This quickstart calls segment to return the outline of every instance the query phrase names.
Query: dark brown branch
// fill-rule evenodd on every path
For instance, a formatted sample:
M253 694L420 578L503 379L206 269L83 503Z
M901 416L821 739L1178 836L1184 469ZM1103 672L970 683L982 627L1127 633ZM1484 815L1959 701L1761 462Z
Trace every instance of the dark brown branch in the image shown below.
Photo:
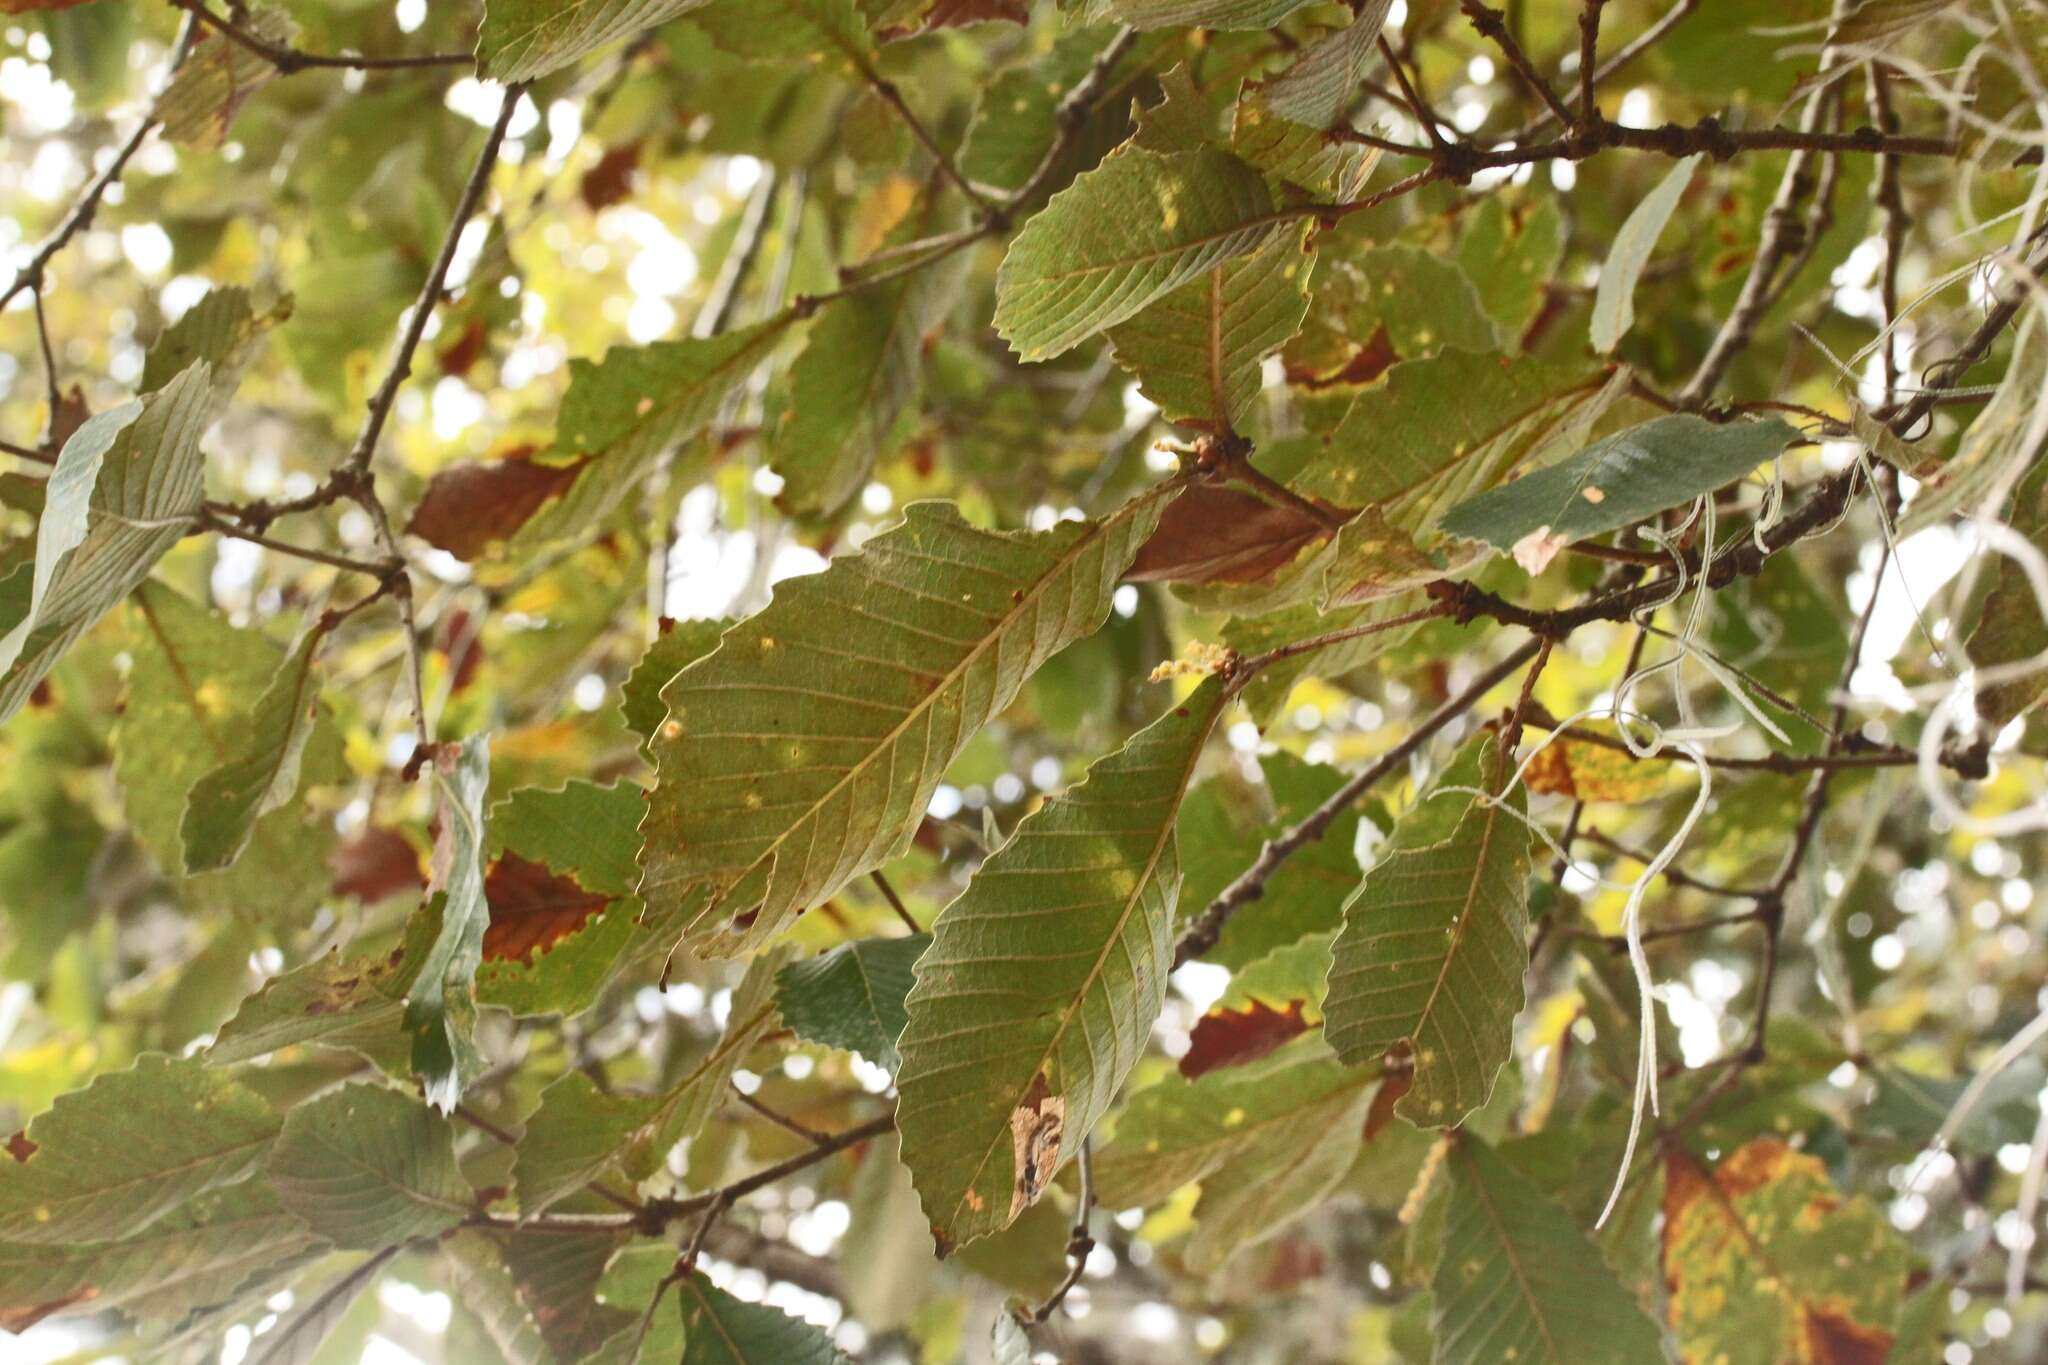
M1592 124L1599 120L1596 89L1599 76L1596 58L1602 11L1608 0L1584 0L1579 22L1580 34L1579 66L1580 104L1577 120L1578 124Z
M818 1143L827 1140L828 1135L808 1127L769 1105L757 1096L740 1089L736 1083L728 1085L732 1094L747 1108L773 1124L809 1142Z
M858 61L861 73L877 96L892 109L911 134L933 159L942 175L983 212L993 211L996 207L984 193L969 181L959 169L954 159L939 143L936 138L905 102L898 87L863 58Z
M274 43L241 27L231 19L214 14L202 0L167 0L172 6L183 11L229 40L268 61L284 76L315 68L379 71L474 65L474 54L454 52L395 57L317 54Z
M880 869L873 869L870 874L871 879L896 915L912 934L923 932L903 901Z
M1301 822L1265 844L1251 866L1218 895L1189 925L1175 946L1175 967L1198 958L1214 947L1230 917L1245 905L1263 896L1266 882L1289 856L1321 838L1335 818L1375 785L1399 770L1430 738L1471 709L1489 691L1533 659L1542 645L1533 638L1520 646L1424 719L1399 743L1350 780Z
M1554 118L1571 127L1579 121L1537 68L1511 32L1501 11L1493 10L1479 0L1462 0L1461 9L1473 28L1499 48L1510 65L1525 84L1538 96ZM1591 7L1597 24L1597 3Z

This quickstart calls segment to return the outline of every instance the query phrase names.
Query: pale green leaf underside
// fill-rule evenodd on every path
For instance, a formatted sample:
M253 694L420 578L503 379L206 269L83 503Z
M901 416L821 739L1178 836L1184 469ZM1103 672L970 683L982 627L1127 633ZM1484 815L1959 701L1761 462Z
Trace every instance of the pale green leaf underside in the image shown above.
M1067 522L1039 533L994 533L969 526L949 503L913 503L904 522L818 574L783 583L768 608L727 631L715 652L679 673L663 693L670 714L653 748L659 778L642 825L641 894L655 916L690 908L685 940L716 954L743 951L772 939L798 914L903 851L944 771L977 730L1012 700L1026 679L1051 656L1101 625L1118 580L1157 521L1162 498L1142 497L1101 522Z
M701 7L707 0L488 0L479 34L477 56L480 72L491 79L506 83L530 80L555 70L608 43L625 38Z
M1391 9L1392 0L1369 0L1347 27L1316 40L1287 70L1264 88L1265 101L1277 115L1318 130L1334 125L1356 94L1366 64L1372 60L1376 41Z
M1308 306L1307 287L1314 260L1296 233L1277 233L1262 249L1218 266L1157 301L1108 333L1119 362L1139 380L1142 391L1159 405L1168 421L1197 421L1219 432L1233 427L1261 392L1262 361L1298 331Z
M1345 924L1335 942L1324 1010L1325 1036L1339 1056L1352 1064L1376 1060L1398 1046L1411 1052L1415 1079L1396 1111L1421 1127L1451 1126L1485 1102L1500 1069L1512 1053L1512 1022L1524 1003L1528 834L1504 807L1444 794L1431 801L1468 801L1468 808L1447 840L1422 847L1398 847L1371 869L1345 909Z
M25 1130L36 1148L26 1161L0 1158L0 1240L51 1245L108 1241L132 1235L202 1191L245 1178L276 1134L278 1123L268 1104L222 1072L206 1068L202 1059L145 1054L130 1069L100 1075L86 1088L63 1095Z
M994 327L1025 361L1049 358L1126 319L1223 262L1259 249L1276 231L1280 221L1263 177L1245 162L1213 150L1161 154L1127 146L1079 178L1026 224L1013 242L998 273Z
M482 959L482 941L489 914L484 892L484 802L489 782L489 735L481 734L462 742L452 760L442 758L433 769L439 812L450 851L437 889L440 923L407 990L404 1025L412 1037L412 1063L430 1102L446 1112L452 1108L472 1070L481 1066L471 1037L474 1021L474 980Z
M939 916L931 949L919 960L902 1039L898 1115L904 1160L942 1250L1004 1228L1032 1203L1101 1117L1145 1047L1164 997L1181 869L1173 832L1184 789L1228 694L1214 677L1118 751L1093 765L1084 781L1040 807L980 869L966 892ZM1044 1150L1019 1165L1034 1132Z
M1657 242L1704 156L1701 152L1680 160L1651 193L1639 202L1617 234L1598 281L1592 317L1591 336L1595 351L1610 354L1634 323L1634 290Z
M184 536L201 504L204 460L198 442L211 418L210 370L204 363L194 365L145 401L138 416L125 405L106 416L113 429L110 445L106 426L81 428L65 451L84 441L70 463L61 458L42 514L30 608L0 639L0 723L11 717L68 647L103 614L146 578L157 560Z
M1468 1137L1454 1145L1448 1163L1451 1182L1441 1256L1434 1280L1434 1327L1439 1365L1496 1365L1509 1359L1520 1365L1652 1365L1665 1359L1660 1334L1569 1215L1546 1198L1535 1185L1482 1143Z
M297 1106L290 1112L266 1167L282 1202L317 1233L341 1247L371 1250L443 1232L461 1222L473 1205L473 1194L456 1165L451 1124L411 1096L375 1085L351 1085Z
M1657 418L1598 442L1570 458L1469 499L1445 514L1440 524L1443 531L1508 549L1538 530L1569 541L1604 534L1682 504L1744 476L1779 455L1799 434L1777 418L1716 424L1688 413Z

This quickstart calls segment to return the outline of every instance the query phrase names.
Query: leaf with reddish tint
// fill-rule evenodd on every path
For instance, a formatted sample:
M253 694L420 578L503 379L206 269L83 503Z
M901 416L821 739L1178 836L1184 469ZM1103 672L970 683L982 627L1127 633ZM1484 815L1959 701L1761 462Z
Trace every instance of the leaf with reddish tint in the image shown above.
M353 896L370 905L403 891L415 890L423 884L417 852L406 838L391 829L372 827L338 845L329 858L335 895Z
M1738 1147L1710 1171L1681 1150L1667 1156L1663 1263L1670 1290L1670 1320L1686 1359L1715 1360L1731 1365L1881 1365L1888 1357L1907 1270L1906 1250L1878 1207L1863 1198L1843 1199L1820 1160L1771 1137Z
M485 875L485 890L490 919L483 938L483 959L528 961L574 932L611 902L609 896L585 889L572 878L550 871L547 867L508 851L500 856Z
M1291 1001L1278 1010L1256 999L1243 1010L1212 1010L1198 1021L1192 1031L1189 1048L1178 1064L1181 1074L1191 1080L1218 1069L1243 1064L1268 1055L1286 1041L1306 1031L1309 1026L1303 1013L1306 1001Z
M1183 583L1254 583L1294 562L1303 550L1328 536L1328 528L1302 508L1274 503L1235 489L1197 483L1166 508L1157 529L1140 550L1127 578L1133 581L1157 581Z
M546 503L570 487L582 465L544 465L522 456L481 462L462 462L434 475L406 530L464 561L479 559L493 544L511 537Z
M464 328L446 345L438 351L438 361L444 374L459 377L466 375L483 355L488 337L488 328L482 318L472 317Z

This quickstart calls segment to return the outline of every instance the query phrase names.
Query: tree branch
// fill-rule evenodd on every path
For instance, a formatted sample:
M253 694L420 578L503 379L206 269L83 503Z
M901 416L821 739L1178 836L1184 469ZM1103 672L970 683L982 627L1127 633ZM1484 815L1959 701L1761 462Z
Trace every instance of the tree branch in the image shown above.
M231 41L271 63L281 75L290 75L303 70L320 68L382 71L474 65L474 54L454 52L395 57L315 54L271 42L241 27L231 19L215 15L202 0L167 0L171 5Z
M1376 784L1393 774L1434 735L1471 709L1487 692L1532 660L1541 648L1541 641L1531 638L1426 717L1403 740L1350 780L1302 821L1264 845L1254 862L1189 923L1176 945L1174 963L1177 967L1200 957L1216 945L1228 920L1237 910L1263 896L1266 882L1288 857L1321 838L1335 818Z

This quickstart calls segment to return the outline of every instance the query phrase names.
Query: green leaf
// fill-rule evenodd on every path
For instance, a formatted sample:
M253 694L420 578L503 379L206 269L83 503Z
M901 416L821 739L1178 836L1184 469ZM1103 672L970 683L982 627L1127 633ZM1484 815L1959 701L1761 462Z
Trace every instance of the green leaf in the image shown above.
M1198 1274L1212 1275L1223 1269L1240 1250L1269 1239L1324 1202L1352 1168L1360 1152L1377 1087L1363 1083L1353 1069L1354 1084L1316 1105L1296 1110L1292 1123L1270 1130L1267 1142L1248 1148L1205 1179L1195 1213L1196 1228L1183 1253L1187 1266Z
M50 610L51 590L66 556L81 545L88 533L89 504L104 461L120 434L140 418L144 410L141 400L132 400L87 419L64 445L44 490L44 502L38 525L27 610L0 639L0 677L5 675L22 653L29 636Z
M812 61L837 55L840 66L860 71L872 62L872 46L863 14L853 0L717 0L694 21L722 48L742 57L761 60Z
M1312 1035L1294 1039L1269 1055L1243 1065L1208 1072L1193 1082L1175 1074L1134 1094L1119 1117L1114 1140L1095 1154L1094 1171L1100 1199L1110 1209L1161 1205L1187 1184L1206 1181L1262 1148L1291 1147L1304 1128L1324 1126L1330 1111L1345 1112L1356 1095L1370 1094L1380 1078L1374 1070L1341 1065L1321 1039ZM1359 1127L1349 1132L1354 1148L1360 1137Z
M1634 324L1634 290L1655 246L1705 155L1697 153L1679 160L1655 189L1639 201L1617 234L1599 277L1592 316L1591 336L1594 349L1603 354L1611 353Z
M481 1232L463 1231L442 1240L440 1261L449 1290L481 1327L488 1343L508 1365L558 1365L532 1307L523 1300L499 1240Z
M654 745L659 779L642 826L641 893L653 915L689 914L685 941L713 954L739 952L771 940L800 912L904 851L943 773L979 727L1005 707L1044 660L1101 625L1119 577L1157 521L1161 496L1143 496L1100 522L1063 522L1048 532L1004 533L975 530L948 503L912 503L904 522L818 574L781 584L770 607L727 631L717 651L680 673L663 692L676 733Z
M181 827L186 867L194 873L219 869L235 862L252 838L258 818L288 801L299 786L301 761L319 712L319 678L315 669L317 652L326 632L316 627L307 631L229 741L232 747L224 762L204 774L192 788Z
M488 0L478 38L477 59L480 76L504 83L528 81L558 69L607 44L634 35L701 7L707 0Z
M1534 534L1562 543L1610 532L1686 502L1743 476L1776 457L1799 433L1778 418L1715 424L1687 413L1658 418L1604 439L1568 459L1467 500L1446 514L1439 525L1448 533L1489 543L1506 551Z
M1027 63L1005 69L984 90L962 143L957 164L964 175L974 182L1014 191L1026 184L1058 137L1057 110L1067 93L1085 77L1107 41L1105 29L1079 29L1061 36L1046 53Z
M729 621L714 619L663 623L662 631L621 686L620 712L628 728L643 739L643 749L650 745L668 712L660 692L685 667L708 655L716 646Z
M569 387L558 418L554 455L563 461L580 460L579 473L564 495L542 507L511 539L508 549L526 557L554 544L581 536L608 516L631 490L676 448L701 433L725 399L780 342L792 319L791 314L708 337L659 342L643 347L614 347L599 361L571 360Z
M1335 125L1357 94L1365 69L1375 55L1375 43L1390 12L1392 0L1367 0L1348 26L1315 40L1286 71L1263 87L1264 100L1272 111L1292 121L1319 130Z
M727 1029L678 1083L662 1094L604 1093L582 1072L570 1072L547 1088L518 1145L513 1178L523 1213L531 1216L600 1177L620 1162L631 1145L648 1146L647 1157L656 1162L678 1142L698 1134L722 1100L731 1077L749 1051L778 1024L773 996L775 976L789 956L785 949L755 959L732 994Z
M1281 224L1263 177L1242 161L1213 150L1164 154L1126 147L1074 181L1018 232L998 273L995 329L1025 361L1045 360L1128 318L1225 261L1257 251Z
M766 1305L746 1303L714 1285L702 1272L693 1272L677 1285L685 1342L681 1365L851 1365L821 1330Z
M1660 1335L1572 1219L1489 1147L1471 1137L1456 1139L1447 1162L1451 1183L1440 1259L1434 1276L1434 1327L1438 1365L1494 1365L1509 1359L1529 1365L1640 1365L1665 1359Z
M191 792L204 776L227 762L243 741L245 718L285 664L285 652L256 632L236 629L220 616L156 582L144 583L133 595L123 642L133 661L113 737L115 769L127 818L141 844L174 876L184 863L183 825ZM249 841L232 868L189 878L180 897L194 909L228 908L269 923L293 924L319 904L332 882L324 859L334 843L332 821L318 817L301 796L258 818ZM301 789L347 776L335 724L323 716L316 724L300 761Z
M28 1124L28 1156L0 1160L0 1240L41 1244L111 1241L132 1235L200 1193L247 1177L277 1133L279 1122L262 1099L201 1059L145 1054L128 1070L101 1074L88 1087L59 1097L52 1108Z
M862 490L880 461L897 443L901 418L914 407L921 387L925 339L958 301L970 257L963 252L882 286L860 291L827 307L789 373L790 407L771 444L772 466L786 481L777 504L794 515L825 516L836 512ZM946 234L965 225L966 215L957 199L928 196L928 210L909 215L887 241L896 245Z
M1514 350L1544 305L1546 289L1562 258L1565 239L1564 223L1555 199L1547 198L1512 216L1501 195L1489 195L1468 218L1468 226L1457 247L1456 261L1477 289L1487 312L1496 321L1500 347Z
M1497 332L1472 277L1458 263L1412 246L1392 244L1371 247L1350 259L1332 262L1319 274L1312 312L1300 337L1286 348L1289 366L1340 377L1383 330L1394 359L1412 360L1453 348L1479 355L1494 350Z
M1005 1227L1036 1200L1101 1117L1142 1052L1164 999L1181 871L1174 826L1184 790L1229 693L1221 678L1210 678L1185 701L1089 770L1088 777L1029 816L936 922L933 945L919 961L901 1040L898 1117L904 1157L942 1252Z
M1394 365L1379 384L1341 397L1331 414L1310 416L1322 439L1295 443L1292 465L1261 459L1261 466L1304 494L1345 506L1434 504L1461 491L1493 484L1592 399L1601 374L1582 363L1557 363L1447 349L1438 355Z
M1396 1111L1420 1127L1452 1126L1486 1102L1497 1074L1512 1054L1512 1025L1524 1002L1529 834L1513 816L1524 808L1521 787L1497 804L1442 792L1441 786L1395 831L1396 848L1371 869L1345 908L1345 923L1335 942L1324 1010L1326 1038L1340 1057L1351 1063L1373 1061L1400 1047L1412 1060L1415 1078ZM1408 827L1421 820L1435 837L1445 801L1464 811L1447 838L1425 844ZM1483 734L1470 744L1490 747L1492 738Z
M1230 148L1235 155L1275 177L1318 195L1337 200L1354 199L1362 190L1382 155L1379 148L1329 141L1322 130L1304 125L1273 111L1260 95L1248 92L1239 98L1233 110Z
M446 1112L452 1109L479 1062L471 1036L474 1023L474 981L482 959L482 941L489 914L484 892L484 802L489 776L489 736L481 734L462 743L453 758L437 760L433 772L446 851L445 860L437 850L436 866L445 868L428 914L438 907L439 925L418 968L407 986L404 1026L412 1038L412 1063L430 1103Z
M639 924L640 902L631 894L636 877L637 826L645 807L643 789L628 782L605 786L574 780L558 790L522 788L491 808L487 838L493 859L508 851L573 880L582 890L610 898L610 903L566 938L526 960L487 960L477 969L477 1000L525 1015L547 1014L574 1015L591 1006L611 979L651 936Z
M168 142L212 149L224 143L236 112L247 99L279 74L279 67L253 48L207 29L195 30L192 50L157 97L151 115L162 124L161 135ZM257 6L240 16L239 30L271 45L290 46L297 33L297 25L280 10Z
M847 943L813 959L784 967L777 977L777 1002L785 1022L803 1040L855 1053L893 1073L899 1062L896 1043L908 1018L904 1002L913 982L913 966L932 941L930 933L894 938L869 938Z
M1263 29L1271 26L1305 4L1309 0L1112 0L1112 8L1119 17L1135 28L1146 29L1180 26L1220 29Z
M454 1159L452 1124L419 1101L378 1085L349 1085L292 1108L266 1167L282 1203L322 1237L345 1249L376 1250L416 1238L434 1236L457 1225L474 1207L474 1198Z
M1119 362L1138 379L1144 393L1162 408L1165 418L1221 432L1232 430L1261 392L1263 360L1296 333L1308 308L1308 283L1315 262L1304 233L1277 233L1260 251L1224 263L1155 302L1108 333Z
M170 1320L225 1299L255 1279L287 1272L327 1250L260 1180L250 1180L203 1196L123 1241L64 1245L0 1242L0 1331L24 1331L38 1320L71 1307L90 1312L122 1311L146 1319Z
M249 291L239 286L215 287L159 336L147 353L140 388L146 394L161 389L197 360L208 364L217 407L224 405L226 396L254 356L266 331L288 318L292 310L289 295L257 314Z
M1670 1288L1670 1318L1686 1358L1721 1360L1731 1365L1772 1365L1785 1361L1886 1360L1909 1267L1906 1250L1880 1210L1865 1198L1843 1199L1820 1161L1775 1138L1762 1138L1730 1152L1710 1174L1682 1150L1667 1154L1663 1269Z
M406 942L387 956L347 959L334 950L267 981L261 989L244 1000L232 1019L221 1027L207 1055L216 1064L229 1064L251 1060L290 1046L317 1045L352 1050L389 1069L404 1067L410 1058L402 1028L405 991L426 951L430 926L425 919L415 919Z

